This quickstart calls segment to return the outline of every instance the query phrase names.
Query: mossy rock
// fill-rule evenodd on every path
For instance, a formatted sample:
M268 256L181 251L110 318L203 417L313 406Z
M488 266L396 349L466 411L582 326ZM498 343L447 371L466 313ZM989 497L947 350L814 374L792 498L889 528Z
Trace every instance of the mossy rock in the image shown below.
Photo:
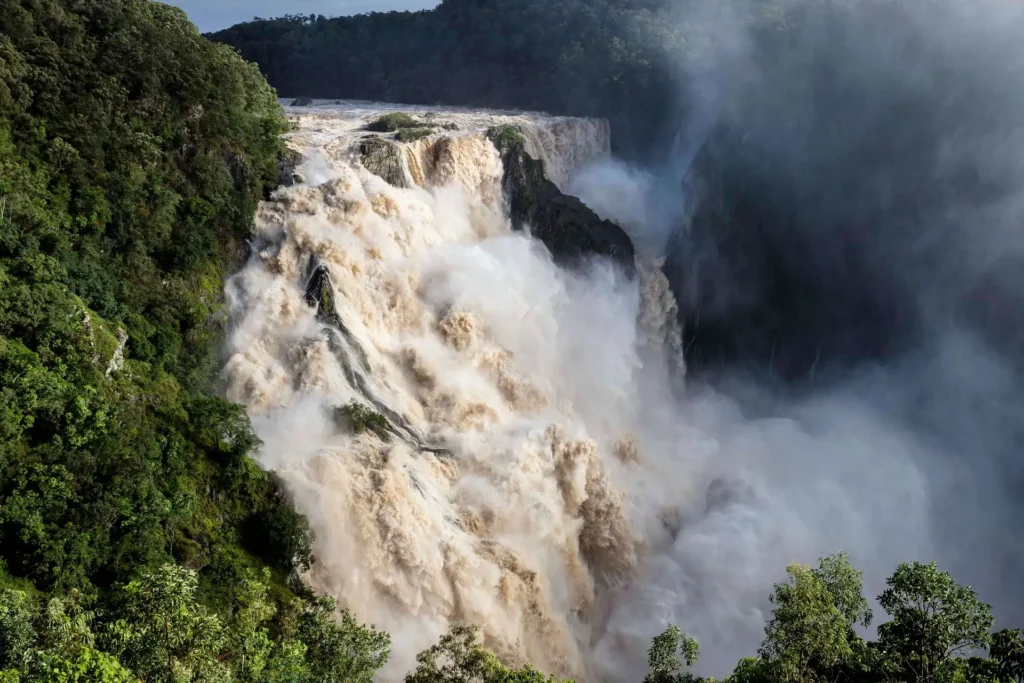
M487 131L487 137L503 156L514 151L523 151L525 144L525 138L518 127L511 125L506 125L492 128Z
M396 112L383 115L366 125L366 130L376 132L395 132L405 128L419 128L424 126L423 122L418 121L412 116L406 113L400 112Z
M409 184L403 170L401 156L404 152L396 142L377 137L362 140L360 146L361 160L364 167L372 173L380 177L394 187L401 188L408 188Z
M422 127L420 128L403 128L397 131L395 135L395 139L404 143L413 142L429 136L434 132L431 128Z
M383 415L356 401L352 401L348 404L335 410L335 421L340 427L351 430L354 434L362 434L366 432L371 432L375 434L381 439L387 442L391 437L391 425Z

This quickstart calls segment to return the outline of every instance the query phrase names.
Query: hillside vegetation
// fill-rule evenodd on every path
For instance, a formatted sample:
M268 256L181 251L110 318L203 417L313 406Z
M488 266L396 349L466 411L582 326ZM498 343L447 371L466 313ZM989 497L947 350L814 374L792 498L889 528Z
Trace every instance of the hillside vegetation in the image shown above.
M703 36L689 34L682 23L670 20L678 3L661 0L444 0L434 11L394 12L326 19L322 16L294 16L249 22L212 34L210 38L237 47L246 59L257 63L272 85L284 96L361 99L388 102L504 107L610 118L613 128L613 143L623 155L644 154L658 140L657 135L676 105L676 68L697 56Z
M22 0L3 3L0 13L0 672L0 680L90 681L253 680L330 680L332 669L373 668L388 639L351 621L331 622L332 602L313 599L293 577L311 561L309 526L291 508L278 485L251 457L259 445L243 409L213 395L222 332L222 280L241 260L257 203L276 181L285 121L273 91L255 68L226 47L204 40L180 10L145 0ZM363 663L347 652L362 637L370 661Z

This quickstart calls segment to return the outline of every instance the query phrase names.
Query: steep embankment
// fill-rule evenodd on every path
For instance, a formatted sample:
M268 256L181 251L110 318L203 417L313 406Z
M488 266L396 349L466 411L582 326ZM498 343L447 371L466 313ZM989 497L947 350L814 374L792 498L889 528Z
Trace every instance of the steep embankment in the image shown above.
M83 3L58 0L14 0L0 8L0 681L333 680L371 670L388 640L351 621L332 623L333 602L316 600L289 577L309 563L309 529L285 499L279 481L259 468L252 456L259 446L243 408L214 395L224 326L222 286L225 274L238 268L258 202L275 186L286 121L273 92L257 70L228 48L203 39L181 10L146 0ZM360 637L361 648L342 651L323 644Z
M265 444L263 463L279 473L316 530L316 562L309 577L314 587L340 597L358 616L390 631L396 645L386 676L393 681L453 623L464 621L480 626L486 643L506 659L565 674L586 675L595 665L590 648L607 590L635 570L642 535L619 487L638 476L632 400L641 352L663 341L666 283L658 271L640 262L644 297L624 271L633 269L632 246L623 232L556 188L581 165L608 155L608 130L605 122L451 110L426 112L323 105L291 110L297 126L288 143L306 157L294 186L279 191L260 208L255 257L228 286L235 325L226 372L230 397L246 405ZM557 267L551 256L575 265L571 271ZM536 240L517 230L531 226ZM600 329L602 344L588 339Z
M272 482L261 475L247 455L256 444L243 411L210 395L217 372L216 348L223 328L221 281L237 264L258 203L274 184L285 122L273 92L256 70L227 48L204 40L180 10L147 1L80 6L57 1L5 3L0 19L0 404L0 584L6 571L42 587L77 588L90 593L131 577L139 567L177 559L219 584L256 561L243 550L244 527L264 513L288 528ZM284 573L304 543L287 532L270 545L249 548ZM271 533L257 523L251 530L259 537Z

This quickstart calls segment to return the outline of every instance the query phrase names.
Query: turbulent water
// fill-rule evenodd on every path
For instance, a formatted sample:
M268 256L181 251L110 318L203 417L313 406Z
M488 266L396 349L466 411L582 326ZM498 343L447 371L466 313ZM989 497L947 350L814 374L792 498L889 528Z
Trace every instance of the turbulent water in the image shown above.
M676 307L656 261L640 255L633 281L603 261L575 274L556 267L542 244L512 230L503 209L501 160L483 132L492 125L517 124L557 185L568 188L579 170L608 156L608 127L602 121L458 110L433 110L439 133L402 147L408 189L395 188L363 167L357 149L367 122L385 109L376 105L320 105L291 111L298 125L288 143L306 156L301 183L279 191L259 208L255 255L227 286L234 322L226 370L229 398L246 405L264 444L262 463L280 473L316 532L316 564L307 577L315 589L335 595L360 618L392 633L394 648L383 680L400 680L416 656L455 623L472 622L502 659L589 681L639 677L648 640L671 620L703 640L713 668L725 668L756 645L765 614L767 589L790 559L811 560L842 536L848 549L895 557L909 550L898 529L921 527L921 487L902 443L853 409L830 421L832 447L856 453L851 459L821 459L822 434L802 432L786 419L740 428L733 409L718 399L680 406L669 387L678 386ZM336 411L355 401L387 416L390 439L369 431L354 435ZM319 316L306 297L307 282L320 265L328 271L336 317ZM890 501L868 501L862 493L892 480L905 482ZM893 528L891 548L872 532ZM719 476L757 472L739 481Z
M530 154L543 159L555 184L566 183L576 168L609 153L606 122L446 111L442 118L459 128L404 146L411 189L396 189L363 168L353 154L366 122L375 115L351 106L303 113L289 144L308 155L304 184L281 191L258 211L259 255L228 286L237 320L227 372L230 398L246 404L266 442L263 462L281 473L317 532L317 563L309 578L315 588L336 595L362 618L391 631L396 645L392 674L405 672L415 652L432 644L455 621L473 622L502 657L581 676L603 586L626 580L636 563L643 535L623 496L622 482L639 476L637 444L632 430L632 374L642 370L638 352L643 343L656 340L671 309L663 277L651 269L640 290L604 264L582 279L557 269L541 244L512 231L502 212L501 160L483 131L508 122L524 130ZM369 432L355 437L333 423L330 413L354 400L389 415L397 435L386 441ZM303 297L313 262L327 266L342 330L321 324ZM642 309L650 340L633 324ZM641 307L641 291L653 306Z

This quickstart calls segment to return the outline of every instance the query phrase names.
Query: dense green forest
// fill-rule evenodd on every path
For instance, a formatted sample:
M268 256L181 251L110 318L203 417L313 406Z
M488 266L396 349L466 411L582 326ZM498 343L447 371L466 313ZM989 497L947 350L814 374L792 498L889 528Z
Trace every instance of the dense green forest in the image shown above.
M348 620L333 622L333 603L313 598L293 576L310 562L311 534L275 481L250 457L259 445L243 409L215 396L224 276L239 265L257 203L276 182L286 123L274 92L256 69L229 48L203 39L181 10L146 0L11 0L0 9L0 670L5 680L89 681L149 680L331 680L334 671L376 667L375 652L386 652L387 637ZM348 654L357 640L371 661Z
M707 37L690 29L690 22L674 20L680 3L663 0L446 0L431 11L375 13L351 17L293 16L241 24L209 36L238 48L247 60L255 61L282 96L360 99L391 102L502 107L548 111L555 114L603 116L612 121L615 150L624 156L642 156L661 141L659 134L676 111L678 66L696 65ZM771 12L750 19L770 23Z

